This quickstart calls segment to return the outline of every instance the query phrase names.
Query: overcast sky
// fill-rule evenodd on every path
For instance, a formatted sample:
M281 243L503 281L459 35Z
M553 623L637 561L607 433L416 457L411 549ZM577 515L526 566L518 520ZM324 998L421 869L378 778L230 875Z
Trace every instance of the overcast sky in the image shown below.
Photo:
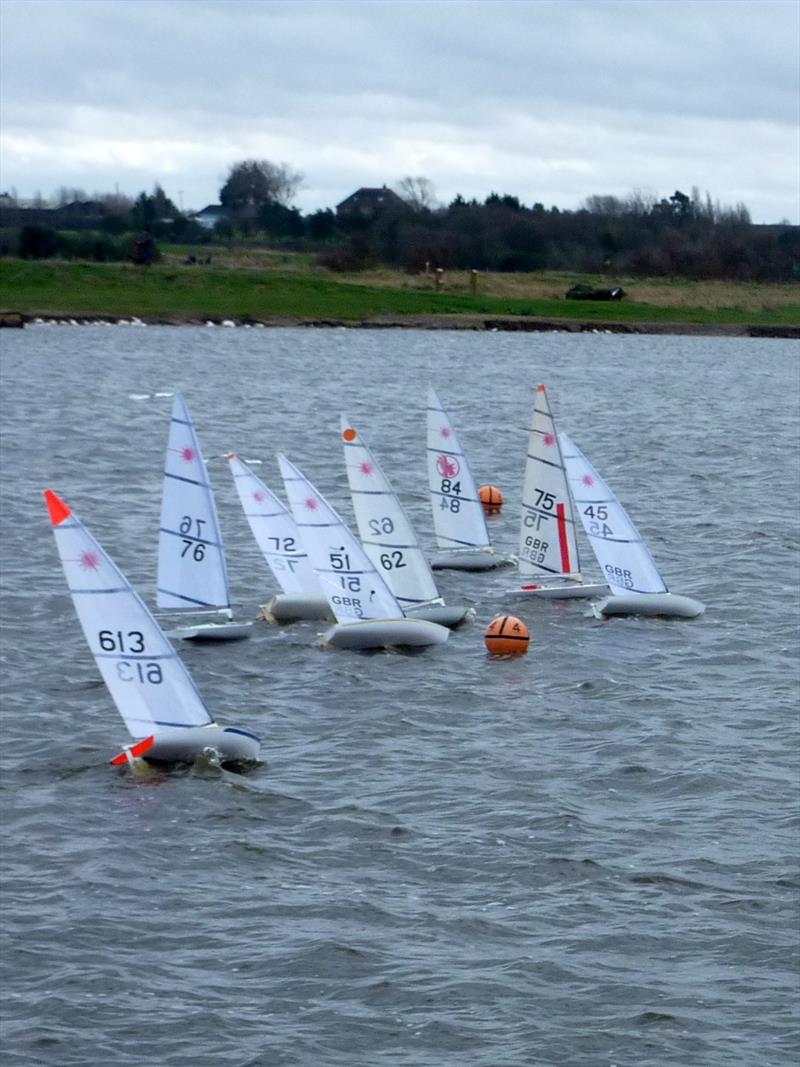
M0 191L15 189L19 197L50 196L61 186L134 195L159 183L186 210L214 202L231 163L251 157L286 163L305 177L295 203L304 213L335 205L359 186L394 185L405 176L425 176L445 204L457 194L483 199L492 191L516 195L523 203L576 208L591 194L625 195L636 189L662 196L696 187L728 206L744 201L756 222L800 221L800 0L263 0L0 0Z

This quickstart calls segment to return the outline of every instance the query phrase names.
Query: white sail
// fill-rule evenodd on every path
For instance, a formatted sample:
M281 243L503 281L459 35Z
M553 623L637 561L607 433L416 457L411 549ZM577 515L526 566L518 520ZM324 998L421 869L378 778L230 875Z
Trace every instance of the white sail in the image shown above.
M361 543L365 551L384 578L403 609L407 610L428 603L442 603L429 565L402 505L371 451L348 420L342 417L341 426L347 474Z
M334 615L339 623L363 620L398 619L404 616L400 605L356 538L333 508L298 469L280 454L279 462L288 500L305 546L323 591L327 597Z
M592 465L566 434L560 433L559 437L572 495L586 533L612 594L654 594L667 592L667 588L641 536L618 500Z
M427 454L429 483L436 539L440 548L486 548L491 545L482 505L466 458L460 446L454 429L434 390L429 387L427 403Z
M284 593L321 593L320 586L308 556L303 547L297 526L291 513L271 490L261 481L247 465L234 454L229 454L230 467L243 509L253 534L274 576Z
M544 385L539 385L535 393L524 478L518 559L520 573L524 576L550 576L581 581L579 555L571 497L557 433Z
M56 494L49 490L45 493L58 551L75 608L85 636L109 691L132 737L143 737L162 727L193 727L210 725L213 720L184 665L148 609L122 573L80 521Z
M213 495L199 443L182 396L179 392L174 399L165 464L158 555L157 605L161 608L178 609L229 609L228 583L223 544Z

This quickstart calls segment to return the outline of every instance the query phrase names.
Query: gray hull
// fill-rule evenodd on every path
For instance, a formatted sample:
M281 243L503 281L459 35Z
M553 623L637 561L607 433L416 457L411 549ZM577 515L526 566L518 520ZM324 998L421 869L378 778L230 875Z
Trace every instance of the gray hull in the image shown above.
M170 631L169 636L184 640L189 640L197 642L214 642L240 640L249 637L252 624L249 620L248 622L236 623L232 622L220 623L211 622L182 627Z
M262 614L267 621L278 622L290 622L306 620L328 620L333 618L328 599L321 594L303 593L279 594L273 597L269 603L261 606Z
M172 763L177 762L192 762L209 751L216 754L222 764L236 764L258 761L261 742L257 736L241 728L220 726L215 724L205 727L159 728L155 735L155 742L143 757L149 761Z
M509 591L510 595L522 597L532 597L549 600L578 599L588 599L609 594L609 587L605 584L564 583L550 586L544 585L538 586L522 587Z
M614 594L596 604L596 613L604 618L618 615L636 615L656 617L695 618L705 612L705 605L689 597L670 593L661 593L657 594Z
M479 549L471 550L467 549L441 553L431 559L430 563L432 570L450 569L471 572L485 571L513 564L513 560L499 554Z
M323 634L323 644L337 648L352 649L423 647L444 643L449 637L449 629L434 622L406 617L401 619L379 620L368 620L344 624L338 624Z
M407 618L418 620L426 620L452 629L459 626L469 619L475 616L475 610L470 607L464 607L444 605L427 605L417 609L407 611Z

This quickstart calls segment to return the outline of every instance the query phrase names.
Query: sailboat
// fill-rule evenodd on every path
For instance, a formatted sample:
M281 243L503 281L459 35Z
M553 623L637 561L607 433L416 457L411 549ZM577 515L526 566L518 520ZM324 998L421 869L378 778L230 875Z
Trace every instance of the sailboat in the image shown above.
M227 622L211 621L189 623L170 632L172 636L189 640L234 640L249 636L251 622L233 623L232 619L225 554L214 498L198 439L182 395L175 393L165 462L158 556L157 606L172 613L225 615Z
M540 384L535 393L523 488L518 561L519 572L524 582L513 594L549 599L590 598L609 593L608 584L585 583L582 574L572 501L558 437L545 386Z
M374 565L383 576L405 615L428 620L450 627L457 626L473 613L473 609L446 606L439 593L429 564L423 553L413 528L400 501L371 451L349 421L342 415L341 427L347 474L361 544Z
M312 564L338 623L323 635L323 642L334 647L360 649L390 647L424 646L443 643L449 637L449 629L434 622L404 616L401 606L356 538L334 509L300 471L283 456L279 455L279 464L290 506Z
M427 399L427 455L429 486L433 515L434 529L438 546L446 551L431 560L432 569L452 569L468 571L481 571L512 563L511 559L496 554L490 540L482 504L465 455L460 446L453 426L433 388L429 387Z
M604 616L630 614L690 618L700 616L706 608L702 603L686 596L670 593L641 535L616 497L588 460L566 434L560 433L559 438L573 498L592 548L612 593L596 605L597 615Z
M281 622L333 618L328 601L322 590L307 554L304 550L293 516L280 500L235 453L230 453L227 457L243 509L255 539L282 592L273 597L268 604L261 605L265 619Z
M214 754L222 764L257 761L260 745L258 737L244 729L215 724L188 671L156 621L126 578L66 503L51 489L44 493L61 562L79 621L104 681L134 741L110 762L118 765L131 764L139 757L154 761L174 762L191 761L205 754Z

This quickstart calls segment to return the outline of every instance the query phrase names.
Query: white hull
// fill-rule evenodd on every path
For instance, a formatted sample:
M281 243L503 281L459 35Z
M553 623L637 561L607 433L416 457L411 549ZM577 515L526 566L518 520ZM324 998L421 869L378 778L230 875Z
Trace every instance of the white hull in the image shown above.
M471 572L485 571L515 564L514 560L504 556L482 549L467 549L441 553L431 560L432 570L450 569Z
M581 599L587 599L609 595L609 588L607 584L576 583L567 583L560 585L523 586L509 592L509 595L521 597L531 597L548 600Z
M179 639L200 642L214 642L238 640L249 637L252 624L251 621L240 623L228 622L222 623L214 622L200 623L178 628L169 632L169 636Z
M456 628L475 615L475 609L468 607L443 605L427 605L418 609L410 610L406 613L407 618L432 622L450 628Z
M668 593L646 594L611 595L594 606L597 616L606 617L617 615L637 615L655 617L693 618L703 615L706 606L691 597Z
M245 763L258 761L260 742L256 736L240 728L215 725L205 727L161 728L155 735L155 741L143 758L149 761L170 763L179 762L191 762L209 752L216 755L221 763Z
M290 622L308 620L329 620L334 618L327 597L321 594L305 593L284 593L275 595L267 604L261 605L261 611L266 621L273 622Z
M327 631L323 636L323 643L333 647L347 649L360 649L406 647L424 647L446 642L450 631L444 626L422 619L399 618L384 620L367 620L360 622L338 624Z

